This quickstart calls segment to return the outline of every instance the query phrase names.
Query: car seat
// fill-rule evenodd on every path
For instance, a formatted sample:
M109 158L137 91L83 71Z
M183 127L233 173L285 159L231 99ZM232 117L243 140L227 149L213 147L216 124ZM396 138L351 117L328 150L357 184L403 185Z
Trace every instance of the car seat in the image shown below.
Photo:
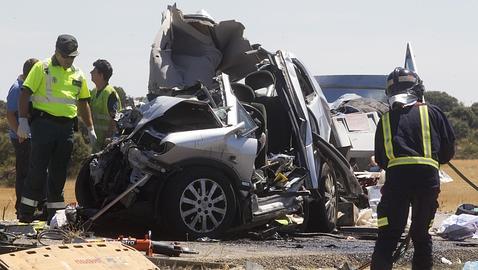
M268 96L264 95L255 95L254 102L257 103L262 104L267 112L267 125L268 137L267 141L268 145L268 153L279 154L290 149L292 133L292 127L287 110L282 103L279 96L275 95ZM260 89L270 87L271 85L275 87L275 79L272 73L266 70L261 70L252 73L245 77L245 81L246 85L253 89L254 94Z
M256 138L261 138L263 132L265 138L259 148L255 164L257 169L265 165L266 160L268 131L267 130L267 114L265 106L262 104L254 102L255 100L255 94L253 90L249 86L239 83L231 83L231 87L234 94L246 109L247 111L252 112L251 117L255 120L259 127L258 131L256 133Z

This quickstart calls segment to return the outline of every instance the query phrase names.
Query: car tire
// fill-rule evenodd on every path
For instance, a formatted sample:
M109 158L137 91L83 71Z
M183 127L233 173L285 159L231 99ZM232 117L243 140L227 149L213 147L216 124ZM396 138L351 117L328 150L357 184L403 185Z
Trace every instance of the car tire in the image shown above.
M337 185L337 178L334 172L328 163L324 162L322 166L320 184L320 198L310 198L305 201L304 209L306 213L305 228L306 232L331 232L336 228L338 212L338 205L339 197Z
M82 166L78 174L75 185L75 195L79 205L85 208L98 208L99 204L94 194L94 188L92 180L90 176L90 163L93 159L93 155L83 162Z
M161 238L166 233L171 236L181 239L192 240L202 237L216 238L221 236L224 231L230 227L234 219L236 211L236 200L234 190L228 177L223 173L216 169L203 167L186 168L169 179L162 193L163 195L160 204L159 222L161 230L157 235Z

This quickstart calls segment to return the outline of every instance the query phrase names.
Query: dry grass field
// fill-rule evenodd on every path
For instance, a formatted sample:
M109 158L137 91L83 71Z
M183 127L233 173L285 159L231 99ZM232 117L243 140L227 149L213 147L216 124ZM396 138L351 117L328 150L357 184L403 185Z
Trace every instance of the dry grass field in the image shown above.
M439 200L439 211L444 212L454 212L459 204L466 203L478 204L478 192L472 188L455 174L452 169L445 165L443 169L455 180L450 183L442 184ZM15 218L14 204L15 200L15 193L13 188L0 187L0 213L6 220ZM452 162L462 171L463 175L464 174L478 186L478 160L456 160ZM74 185L75 184L74 179L66 182L65 191L65 200L67 203L71 202L75 202Z
M16 218L15 213L14 206L16 198L14 188L0 187L0 218L4 217L3 220L11 220ZM74 180L70 180L66 182L64 193L66 203L74 202L76 201L75 196L74 188L75 182Z
M446 212L454 212L459 205L463 203L469 203L478 205L478 191L475 190L459 177L448 165L443 166L444 171L452 177L454 181L450 183L442 184L441 187L441 192L439 198L439 205L440 203L439 211ZM455 160L451 162L470 180L476 185L478 186L478 160Z

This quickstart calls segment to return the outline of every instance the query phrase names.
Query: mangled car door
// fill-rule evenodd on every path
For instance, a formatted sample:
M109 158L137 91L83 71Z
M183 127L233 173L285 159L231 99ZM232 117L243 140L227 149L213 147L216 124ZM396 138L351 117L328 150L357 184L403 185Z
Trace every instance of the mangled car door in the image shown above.
M289 115L292 122L292 127L298 141L298 145L299 159L304 167L308 168L309 174L309 181L306 182L306 187L310 189L318 189L318 168L316 168L317 164L321 164L315 160L314 155L312 132L306 104L302 96L300 84L298 80L294 65L291 58L287 52L278 51L278 52L275 56L278 67L283 72L284 84L283 91L278 92L279 95L284 95L283 98L289 109Z
M296 58L292 58L300 85L302 94L304 98L307 107L310 111L312 115L311 124L312 131L318 134L326 141L330 141L331 125L330 108L322 90L317 82L301 62Z

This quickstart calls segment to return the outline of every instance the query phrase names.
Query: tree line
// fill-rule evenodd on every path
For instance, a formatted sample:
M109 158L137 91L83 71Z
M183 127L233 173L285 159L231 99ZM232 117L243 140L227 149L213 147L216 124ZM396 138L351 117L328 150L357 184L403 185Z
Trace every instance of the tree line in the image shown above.
M435 91L425 92L425 98L426 102L436 105L446 114L455 132L455 135L457 139L457 151L455 157L457 159L474 159L478 158L478 101L470 105L472 106L466 106L455 98L445 92Z
M454 129L457 140L457 150L455 158L460 159L478 159L478 102L473 103L471 106L466 106L455 98L445 92L435 91L426 91L425 96L426 102L436 105L445 113ZM8 126L6 116L6 102L0 100L0 184L12 186L15 180L15 157L13 148L8 135ZM80 132L75 133L75 141L68 172L70 178L75 178L83 162L92 151L87 143L87 136L81 132L86 130L85 126L82 129L80 121ZM134 106L134 98L127 96L123 88L119 87L115 87L120 97L123 107L130 106Z

